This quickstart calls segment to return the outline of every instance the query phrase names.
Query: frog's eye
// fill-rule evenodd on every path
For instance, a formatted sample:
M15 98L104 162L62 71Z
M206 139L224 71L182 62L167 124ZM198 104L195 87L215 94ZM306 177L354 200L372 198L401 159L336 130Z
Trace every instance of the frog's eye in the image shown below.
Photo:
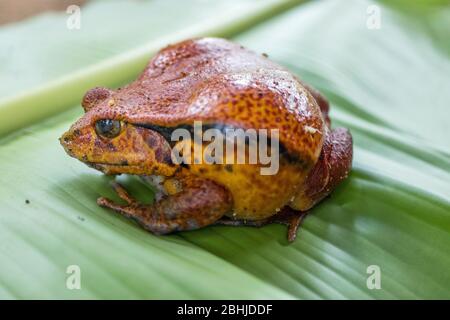
M103 119L102 120L98 120L95 124L95 130L98 135L108 138L114 138L114 137L118 136L121 131L121 122L117 120Z

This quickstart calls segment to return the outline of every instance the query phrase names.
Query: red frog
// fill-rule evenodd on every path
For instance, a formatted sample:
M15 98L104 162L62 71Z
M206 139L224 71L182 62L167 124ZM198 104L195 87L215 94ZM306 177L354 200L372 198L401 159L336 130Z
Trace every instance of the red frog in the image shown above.
M301 81L287 70L268 59L266 55L260 55L232 42L217 38L204 38L184 41L164 48L152 59L138 79L121 89L93 88L86 93L82 101L85 113L59 140L69 155L108 175L126 174L139 175L156 186L159 192L155 202L149 205L139 203L118 183L113 184L115 191L128 204L122 205L102 197L97 200L99 205L113 210L133 219L150 232L160 234L196 229L211 225L237 225L260 226L273 222L288 224L288 239L293 242L299 225L307 211L331 193L339 183L347 177L352 164L352 136L343 128L330 129L329 103L321 94ZM196 122L201 122L203 126L223 132L229 128L250 129L277 129L279 150L276 174L261 174L262 164L238 163L208 163L202 162L180 163L174 162L173 151L180 144L170 140L177 128L192 132ZM207 143L201 140L202 151ZM192 147L197 143L193 138Z

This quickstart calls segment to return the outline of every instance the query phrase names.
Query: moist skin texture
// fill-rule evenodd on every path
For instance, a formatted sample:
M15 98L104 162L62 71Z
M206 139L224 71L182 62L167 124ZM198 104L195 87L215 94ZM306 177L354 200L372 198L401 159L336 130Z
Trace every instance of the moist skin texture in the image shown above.
M160 176L162 196L152 205L140 205L118 185L114 186L119 195L129 203L125 206L119 205L101 197L97 202L134 219L153 233L160 234L199 228L211 224L243 224L259 226L271 222L291 222L297 226L306 211L329 194L349 174L352 158L352 140L348 130L340 128L331 131L327 100L319 93L302 82L286 70L263 56L223 39L204 38L184 41L164 48L152 59L137 80L118 90L95 88L88 91L81 102L86 113L59 139L68 154L107 174L125 173L146 176ZM174 145L166 135L177 128L193 127L195 121L202 121L204 126L232 127L246 129L278 129L282 150L278 172L274 175L260 175L260 164L202 164L176 165L171 160L171 149ZM120 133L111 139L96 133L95 123L103 119L120 121Z

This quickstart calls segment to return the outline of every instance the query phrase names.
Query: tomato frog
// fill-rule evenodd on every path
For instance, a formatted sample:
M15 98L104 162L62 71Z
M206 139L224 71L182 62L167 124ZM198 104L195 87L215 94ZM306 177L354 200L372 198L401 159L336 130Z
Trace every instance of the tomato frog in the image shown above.
M271 223L282 223L288 225L288 240L294 241L299 225L309 210L328 195L348 175L352 161L352 138L348 130L342 128L330 129L329 102L320 93L300 80L286 69L273 62L264 54L258 54L230 41L217 38L201 38L181 42L164 48L153 57L137 80L122 88L115 90L99 87L88 90L81 101L85 112L59 140L69 155L108 175L130 174L139 176L155 186L158 192L155 202L151 204L138 203L120 184L114 182L113 187L125 204L120 204L103 197L98 199L98 203L136 221L147 230L157 235L200 228L210 225L242 225L259 227ZM201 122L203 126L222 132L229 129L277 129L277 139L279 147L278 168L275 174L261 174L262 163L207 162L174 162L173 151L181 142L172 140L175 131L182 128L192 133L195 122ZM189 142L192 148L196 143L194 138ZM207 143L201 140L202 149ZM244 158L250 157L246 151Z

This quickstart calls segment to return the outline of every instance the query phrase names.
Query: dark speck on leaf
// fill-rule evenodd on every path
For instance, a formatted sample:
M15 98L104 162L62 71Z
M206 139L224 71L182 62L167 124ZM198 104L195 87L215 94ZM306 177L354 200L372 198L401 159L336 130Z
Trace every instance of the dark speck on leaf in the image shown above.
M77 216L77 218L81 221L85 221L85 218L80 216Z
M25 202L27 204L31 203L30 202L30 200L26 199Z

